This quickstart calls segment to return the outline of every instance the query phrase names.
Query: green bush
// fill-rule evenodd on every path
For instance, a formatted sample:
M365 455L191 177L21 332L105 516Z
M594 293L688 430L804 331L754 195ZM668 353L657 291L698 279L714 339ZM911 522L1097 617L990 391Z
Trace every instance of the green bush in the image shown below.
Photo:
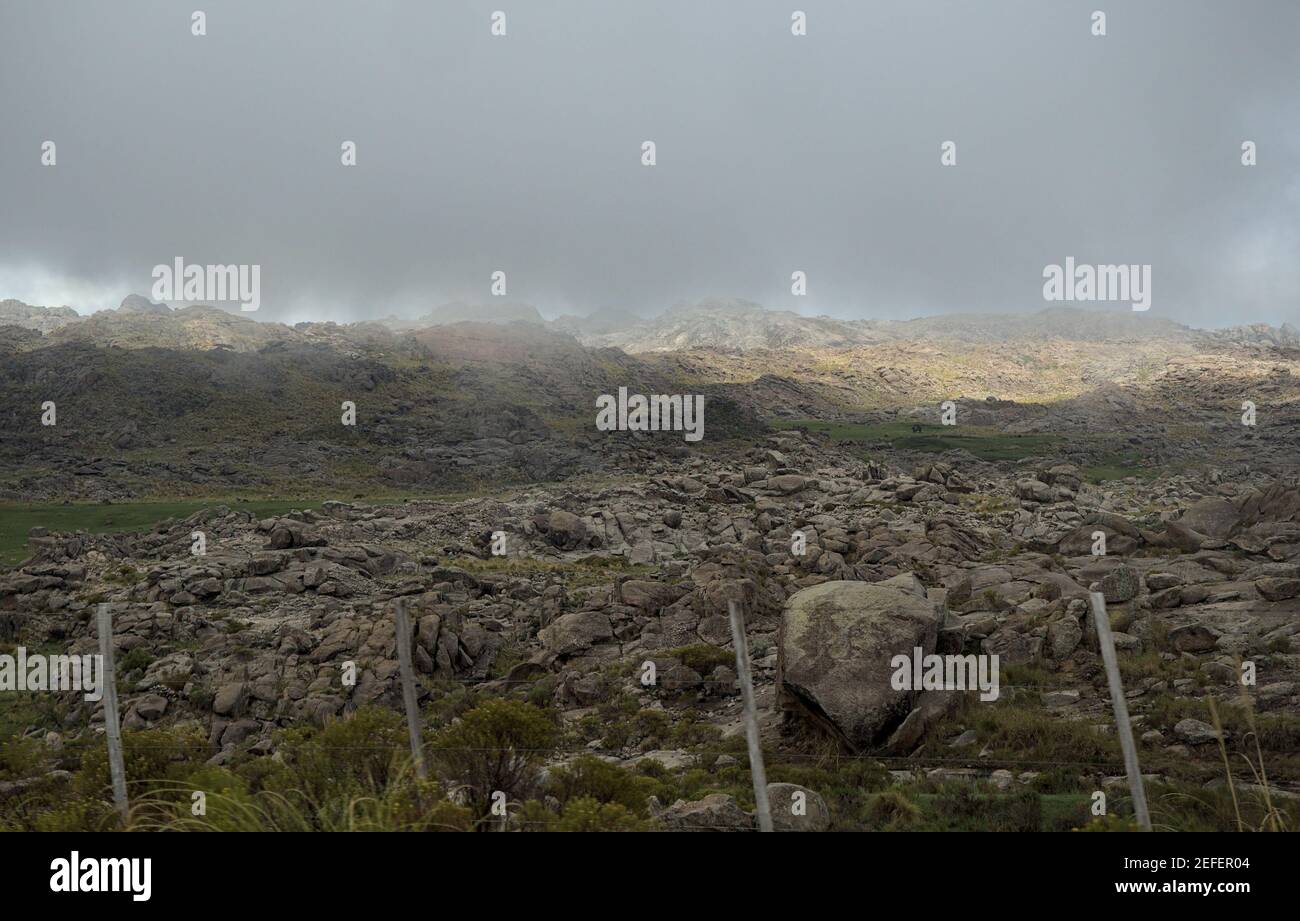
M718 665L728 665L734 669L735 663L735 653L731 650L703 643L698 643L668 650L666 654L678 659L686 666L707 677Z
M207 740L196 730L173 730L153 729L144 731L126 731L122 732L123 764L131 796L139 795L157 786L165 786L188 775L210 756ZM74 793L111 802L111 777L106 745L101 741L83 755L81 767L73 782Z
M494 791L503 791L509 800L527 800L537 787L539 770L558 745L561 734L553 715L532 705L514 700L492 699L463 714L460 719L439 731L430 746L442 775L447 781L465 788L476 815L483 819L489 815Z
M583 755L567 765L552 769L548 783L548 791L563 803L586 798L601 803L617 803L638 816L646 815L646 799L660 787L659 783L649 776L633 774L619 766L588 755Z
M154 661L154 657L143 647L136 647L123 655L117 662L118 673L124 675L136 670L144 670Z
M643 831L648 827L647 822L634 814L622 805L615 803L601 803L590 797L582 797L567 803L552 830L562 832Z
M409 742L404 721L395 711L374 707L362 707L347 718L329 723L322 729L291 729L284 732L281 739L282 763L268 773L263 785L268 791L284 795L296 792L314 804L362 793L373 795L385 789L409 756Z
M211 710L215 697L215 693L209 685L195 682L192 686L187 696L188 702L197 710L202 713Z
M105 831L121 829L122 821L112 805L111 777L105 743L101 738L82 754L80 764L68 785L55 788L42 786L27 791L23 815L5 809L1 824L40 831ZM142 732L128 731L123 732L123 759L128 788L128 798L134 806L140 800L178 804L189 795L177 788L189 774L198 769L210 755L206 740L196 731L154 729Z
M35 775L41 766L44 754L42 742L31 738L13 738L5 741L0 747L0 780L21 779Z
M636 815L621 804L613 803L602 803L591 797L580 797L566 803L559 814L549 810L535 800L525 803L517 816L520 824L525 831L580 832L642 831L651 829L651 822Z

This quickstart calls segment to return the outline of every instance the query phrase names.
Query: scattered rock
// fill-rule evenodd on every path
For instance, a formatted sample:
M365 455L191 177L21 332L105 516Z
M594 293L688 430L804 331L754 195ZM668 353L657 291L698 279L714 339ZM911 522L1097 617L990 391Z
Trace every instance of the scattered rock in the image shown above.
M817 832L829 830L831 822L830 811L821 795L811 789L788 783L770 783L767 787L770 809L774 830L780 832Z
M1285 601L1300 595L1300 578L1265 577L1256 580L1255 585L1256 589L1262 597L1270 601Z
M710 831L735 832L755 830L753 815L743 810L732 796L724 794L712 794L691 802L679 800L666 809L656 811L652 802L651 814L668 829L675 831Z
M1216 741L1218 737L1213 726L1202 721L1190 718L1185 718L1177 723L1174 727L1174 736L1185 743L1195 745L1208 743Z
M1139 574L1133 569L1126 565L1120 565L1104 576L1100 583L1100 589L1107 603L1114 604L1130 601L1137 596L1141 586Z

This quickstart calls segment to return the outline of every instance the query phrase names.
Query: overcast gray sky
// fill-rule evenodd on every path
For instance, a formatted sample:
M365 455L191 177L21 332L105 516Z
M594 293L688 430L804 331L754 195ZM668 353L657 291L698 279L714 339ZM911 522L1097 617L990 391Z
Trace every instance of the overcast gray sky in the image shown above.
M431 307L448 300L487 301L492 270L506 270L509 300L533 303L549 315L613 306L647 312L706 296L740 297L807 313L876 317L1042 309L1042 267L1055 262L1152 264L1152 311L1202 327L1300 318L1300 4L1292 0L948 0L781 0L490 0L486 2L71 0L55 3L0 0L0 296L94 310L150 288L156 263L259 263L264 319L363 318ZM791 10L807 11L808 36L790 35ZM808 272L808 296L790 295L790 272ZM1091 36L1091 10L1107 11L1107 36ZM957 142L957 166L940 167L940 143ZM191 36L192 8L207 12L207 36ZM1258 144L1258 166L1240 165L1242 140ZM57 166L40 166L42 141L57 142ZM358 166L340 165L342 141L356 141ZM507 36L490 36L489 15L506 12ZM641 166L642 141L656 141L658 165Z

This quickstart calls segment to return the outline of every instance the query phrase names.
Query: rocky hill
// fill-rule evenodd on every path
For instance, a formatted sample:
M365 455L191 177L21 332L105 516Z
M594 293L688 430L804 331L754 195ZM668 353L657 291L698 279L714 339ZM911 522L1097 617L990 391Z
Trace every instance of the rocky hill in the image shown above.
M46 333L79 319L80 315L72 307L49 307L29 305L14 299L0 300L0 327L14 327Z
M0 399L5 424L0 436L0 496L11 500L104 499L242 492L314 492L332 496L457 489L561 478L578 472L605 469L620 450L595 436L595 397L631 383L651 393L682 393L686 384L623 353L585 349L570 337L527 325L460 324L399 334L378 325L303 324L291 329L196 306L166 316L98 314L0 356ZM710 396L709 435L723 439L760 428L754 412L732 401L722 387L698 389ZM656 450L682 451L681 438L646 442ZM57 424L42 425L42 404L55 403ZM355 404L356 426L342 425L344 400Z

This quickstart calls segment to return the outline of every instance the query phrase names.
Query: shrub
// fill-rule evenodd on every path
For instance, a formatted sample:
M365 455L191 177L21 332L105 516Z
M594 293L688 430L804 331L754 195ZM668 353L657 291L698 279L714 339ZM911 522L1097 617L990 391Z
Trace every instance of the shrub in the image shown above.
M409 748L404 721L395 712L377 707L362 707L347 718L329 723L322 729L294 729L285 731L281 740L283 763L266 775L265 788L284 795L296 793L317 804L361 793L374 794L384 789L397 773Z
M678 659L686 666L704 676L708 675L719 665L729 665L734 668L736 654L731 650L703 643L699 643L668 650L667 654Z
M119 673L124 675L136 670L144 670L153 662L154 658L144 647L136 647L123 655L117 663Z
M526 800L537 787L539 769L559 744L559 729L551 714L532 705L514 700L492 699L468 711L457 721L439 731L430 745L443 776L449 781L465 787L476 816L487 817L494 791L503 791L509 800Z
M651 822L634 814L621 805L614 803L601 803L590 797L580 797L567 803L558 814L534 800L524 803L517 818L524 831L582 832L643 831L651 829Z
M659 785L654 779L643 775L637 776L619 766L588 755L583 755L567 765L552 770L547 789L563 803L585 798L601 803L616 803L626 807L628 811L644 817L646 811L646 798Z
M5 741L0 747L0 779L20 779L34 776L41 767L44 755L43 746L38 740L30 738L13 738Z
M888 831L905 830L915 827L920 820L920 809L914 802L901 792L891 790L878 793L870 799L864 812L864 821L872 828Z
M195 682L187 696L190 705L200 712L205 712L210 710L215 699L215 692L208 685Z
M1292 641L1290 637L1286 636L1278 636L1268 642L1267 647L1267 651L1275 653L1290 653L1292 650Z
M210 756L207 740L196 731L154 729L146 731L126 731L122 732L123 764L131 795L135 796L155 786L162 786L186 776ZM106 746L101 740L95 747L86 751L73 785L75 793L104 800L111 800L111 777Z
M553 831L566 832L635 831L646 830L648 823L631 812L622 805L615 803L601 803L591 797L581 797L566 804L562 813L552 827Z
M123 564L116 569L105 574L104 579L106 582L115 583L127 586L133 585L141 581L144 577L139 571L129 564Z
M1045 761L1076 761L1115 764L1121 763L1116 736L1104 734L1088 722L1063 720L1053 713L1041 709L1036 695L1022 694L979 710L974 716L974 728L978 731L981 744L990 750L994 757L1033 759Z

